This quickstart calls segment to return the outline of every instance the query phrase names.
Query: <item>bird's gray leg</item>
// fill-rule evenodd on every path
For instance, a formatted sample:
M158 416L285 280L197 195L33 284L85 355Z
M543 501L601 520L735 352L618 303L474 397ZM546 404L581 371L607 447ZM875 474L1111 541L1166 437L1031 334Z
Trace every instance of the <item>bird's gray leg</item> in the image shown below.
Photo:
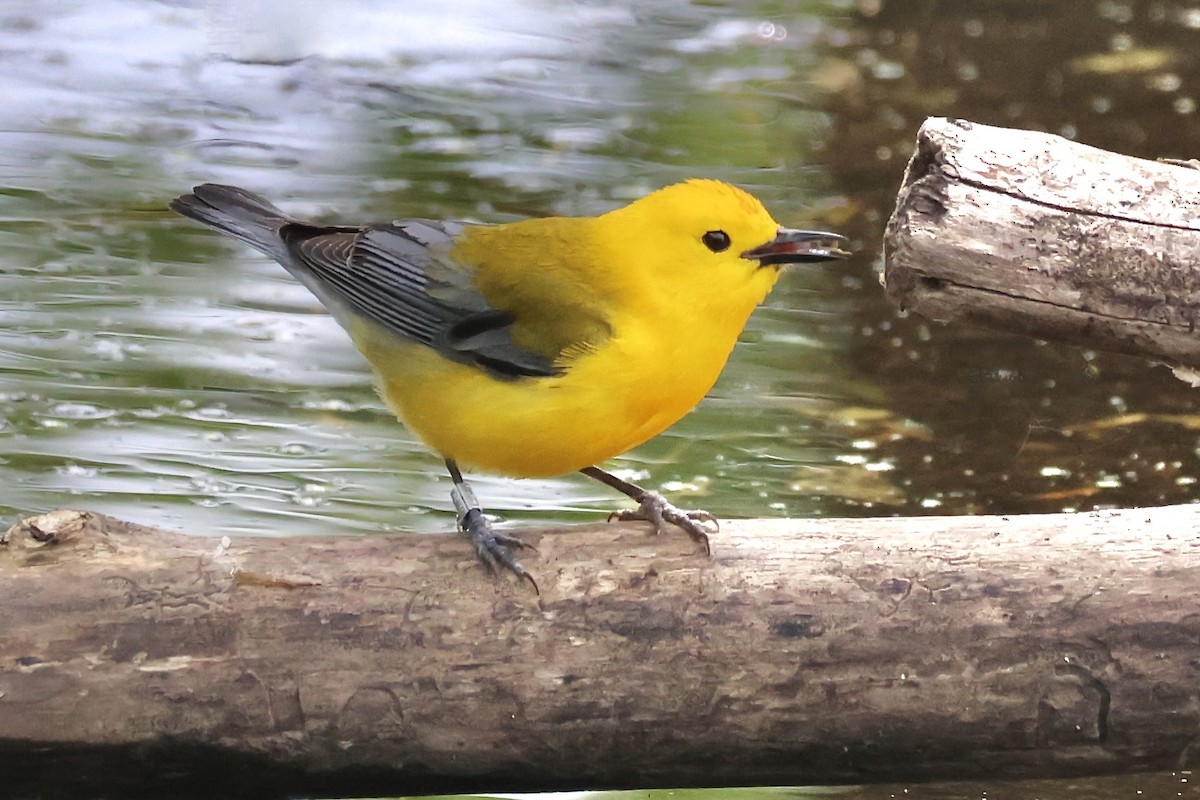
M536 592L540 594L535 578L512 556L510 550L532 547L521 540L495 531L487 520L470 486L466 483L456 462L447 458L445 462L453 482L451 497L457 513L459 529L470 538L481 561L493 572L502 567L516 574L519 578L529 581Z
M701 510L689 511L681 510L670 503L660 494L623 480L599 468L593 466L579 470L584 474L626 495L639 504L638 509L631 511L620 511L611 513L609 519L651 521L657 533L663 533L667 523L675 525L689 534L692 539L703 544L706 554L712 554L708 537L710 522L714 533L719 529L719 522L711 513Z

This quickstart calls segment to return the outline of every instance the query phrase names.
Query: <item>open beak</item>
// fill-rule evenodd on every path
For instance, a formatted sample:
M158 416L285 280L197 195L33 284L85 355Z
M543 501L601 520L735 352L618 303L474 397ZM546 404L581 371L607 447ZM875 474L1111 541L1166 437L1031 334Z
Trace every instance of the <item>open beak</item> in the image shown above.
M842 247L848 242L844 236L833 233L780 228L775 238L765 244L742 253L740 257L759 261L761 267L794 263L815 262L847 258L852 254Z

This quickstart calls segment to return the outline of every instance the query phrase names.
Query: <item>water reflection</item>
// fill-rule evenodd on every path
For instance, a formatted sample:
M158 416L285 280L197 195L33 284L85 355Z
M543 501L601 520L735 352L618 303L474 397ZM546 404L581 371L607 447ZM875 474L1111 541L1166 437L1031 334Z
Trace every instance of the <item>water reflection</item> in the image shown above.
M656 484L679 480L725 516L1057 510L1192 500L1200 471L1191 390L1146 363L959 326L944 328L895 312L878 291L869 264L919 120L936 113L1053 130L1136 155L1190 155L1200 139L1188 102L1196 76L1181 47L1195 23L1185 8L1062 4L1035 14L1027 4L858 4L855 18L831 2L806 13L766 14L742 6L657 4L620 7L513 5L501 21L463 0L434 24L425 13L350 4L338 31L312 23L320 8L215 3L196 8L126 0L104 10L28 2L0 19L4 189L0 190L0 291L5 510L10 515L62 505L64 492L101 510L178 527L277 533L282 513L291 532L390 529L445 530L437 462L390 420L369 387L366 366L310 296L271 263L167 216L161 202L194 181L227 179L281 198L298 214L361 219L421 215L505 220L538 213L597 213L659 185L696 173L726 178L759 192L785 224L822 224L851 232L864 253L856 266L796 271L755 318L714 396L674 430L617 463ZM601 490L568 480L485 483L488 505L508 519L588 519L614 501ZM1009 41L1037 44L1015 64L1004 53ZM193 503L213 508L194 524Z
M930 432L926 440L907 438L881 445L879 453L890 459L906 499L895 509L904 514L1051 511L1194 501L1200 470L1194 391L1162 369L1135 358L1097 353L964 326L938 326L892 311L873 286L857 302L861 328L849 355L854 373L887 392L886 408ZM1197 21L1190 7L1177 4L1068 2L1040 5L1018 2L962 3L925 0L915 3L858 3L863 15L846 34L839 61L822 69L834 92L827 96L835 133L821 154L837 185L847 188L864 213L854 218L872 232L862 238L873 241L892 205L897 179L912 148L912 133L927 115L956 116L985 123L1048 130L1099 146L1148 158L1194 154L1200 147L1200 130L1191 99L1200 80L1195 61L1186 55Z

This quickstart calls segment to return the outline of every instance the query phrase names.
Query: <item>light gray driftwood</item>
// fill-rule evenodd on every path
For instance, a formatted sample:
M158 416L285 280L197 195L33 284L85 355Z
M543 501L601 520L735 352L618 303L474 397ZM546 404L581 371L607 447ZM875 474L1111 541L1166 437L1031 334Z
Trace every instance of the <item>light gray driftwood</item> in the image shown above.
M1144 510L1039 516L729 522L706 560L686 536L654 538L636 523L521 533L540 550L526 557L543 590L486 574L458 537L390 535L293 539L191 537L66 510L14 525L0 549L0 779L4 796L66 798L358 796L477 790L771 784L818 784L1094 774L1194 766L1200 722L1200 506Z
M885 286L896 303L936 321L969 321L1040 338L1059 339L1190 367L1200 366L1200 339L1195 330L1200 314L1200 170L1114 154L1044 133L1000 128L933 117L922 126L885 237Z

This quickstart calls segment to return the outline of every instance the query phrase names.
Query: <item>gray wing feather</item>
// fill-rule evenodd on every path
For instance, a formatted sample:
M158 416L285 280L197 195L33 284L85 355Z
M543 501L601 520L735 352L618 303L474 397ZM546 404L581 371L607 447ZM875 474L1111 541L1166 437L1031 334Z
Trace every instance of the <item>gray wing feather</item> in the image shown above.
M280 232L292 256L308 275L292 269L336 314L344 308L360 314L399 336L433 347L451 360L480 367L497 377L508 379L562 374L560 369L547 356L518 347L510 336L514 315L491 308L481 293L471 285L469 272L451 263L448 253L463 224L424 220L403 220L387 225L365 228L348 235L345 229L336 231L298 224L286 225Z
M432 347L454 361L478 367L501 379L562 374L551 356L516 346L512 338L513 313L494 309L472 284L470 272L450 259L451 246L465 224L416 219L369 227L314 226L292 219L262 197L233 186L205 184L169 203L173 210L241 240L276 259L322 301L345 327L356 317L364 316L397 336Z

